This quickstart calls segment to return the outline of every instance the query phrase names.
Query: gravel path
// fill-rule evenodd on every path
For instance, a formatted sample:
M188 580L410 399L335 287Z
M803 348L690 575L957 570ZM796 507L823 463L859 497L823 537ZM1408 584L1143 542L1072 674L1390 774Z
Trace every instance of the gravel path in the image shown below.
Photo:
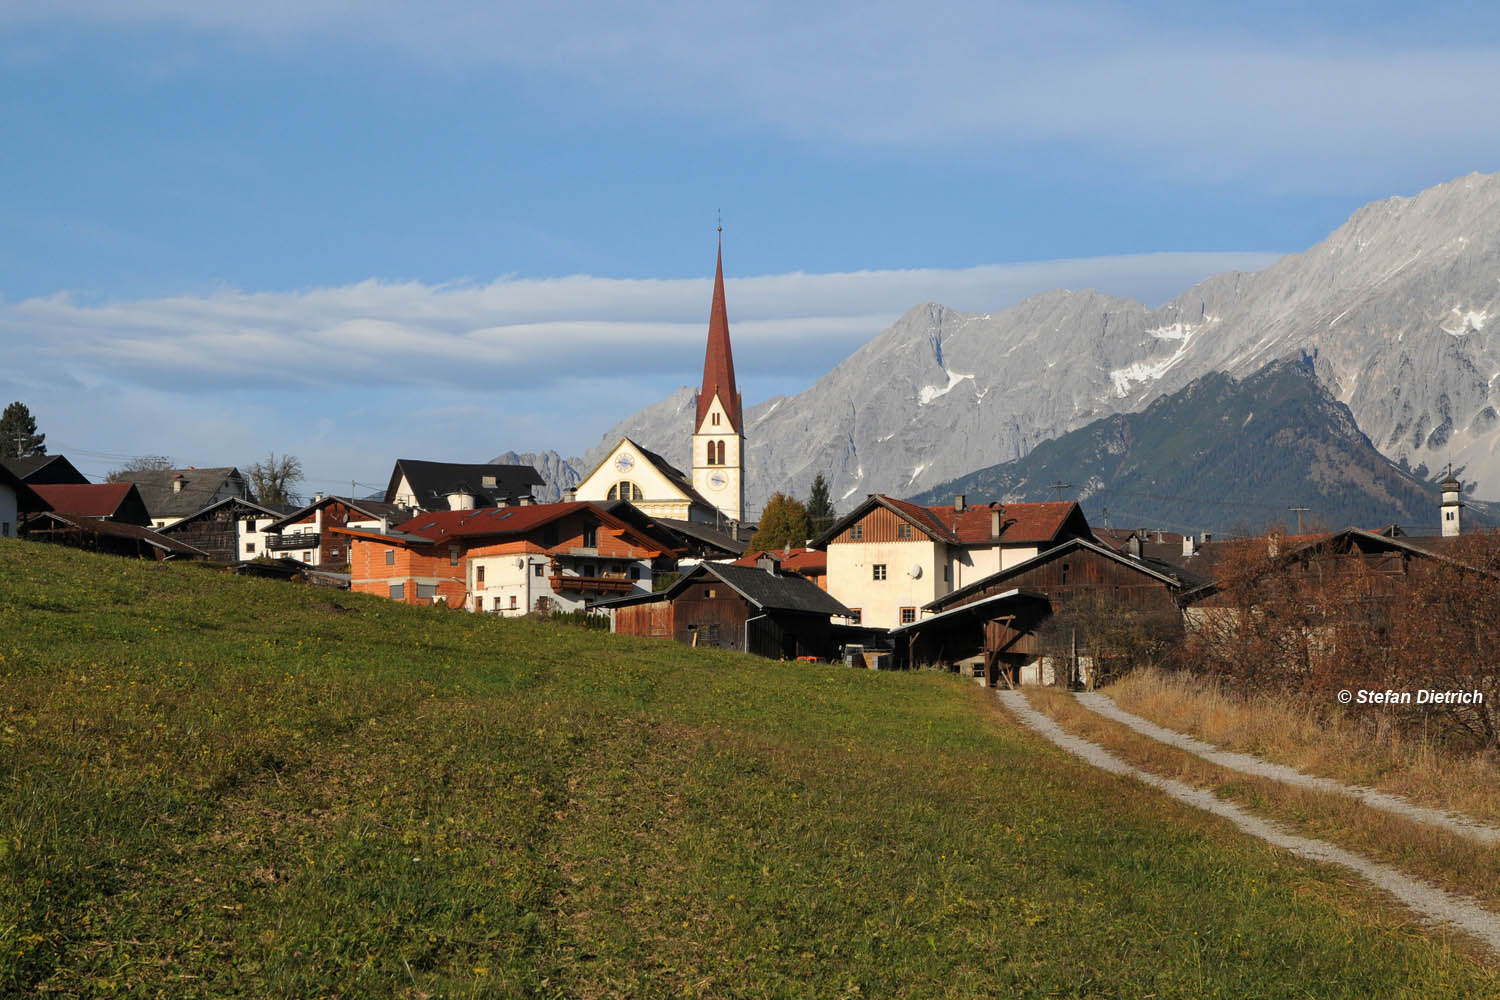
M1221 800L1211 793L1136 768L1098 746L1065 731L1051 718L1031 707L1019 691L1004 690L996 692L1000 700L1021 722L1059 746L1107 772L1131 777L1162 791L1181 802L1229 820L1242 831L1283 848L1302 858L1343 866L1392 895L1432 924L1448 924L1485 943L1492 950L1500 954L1500 918L1471 901L1410 877L1386 865L1377 863L1325 842L1290 834L1232 803Z
M1414 804L1404 798L1361 786L1349 785L1327 778L1307 775L1290 767L1266 761L1248 754L1226 751L1123 710L1107 695L1095 692L1076 695L1078 701L1092 711L1123 724L1138 733L1200 757L1225 768L1313 790L1349 796L1368 806L1425 824L1432 825L1486 844L1500 844L1500 830L1467 817Z

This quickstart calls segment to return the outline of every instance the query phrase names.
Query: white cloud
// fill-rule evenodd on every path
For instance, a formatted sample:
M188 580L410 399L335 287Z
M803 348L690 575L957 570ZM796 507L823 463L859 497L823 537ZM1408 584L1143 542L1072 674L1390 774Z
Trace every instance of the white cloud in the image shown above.
M167 454L188 465L245 464L272 450L300 455L309 471L309 489L332 489L351 480L382 483L396 456L481 461L507 450L583 453L614 423L700 377L711 280L627 280L576 276L552 279L501 279L477 286L378 282L287 292L218 291L207 295L95 302L64 295L0 303L0 395L29 403L52 447L98 478L129 454ZM1273 254L1178 253L968 268L729 277L726 288L739 375L748 401L803 389L916 303L935 300L962 310L995 310L1054 287L1090 287L1155 303L1214 272L1265 266Z
M332 385L545 387L578 372L669 375L691 381L700 362L711 290L708 279L636 280L575 276L551 279L502 279L479 285L368 282L291 292L243 292L227 288L208 295L92 303L64 294L0 304L0 345L22 365L195 392L262 385L319 389ZM948 270L924 269L823 274L792 273L728 280L728 297L740 368L747 374L811 381L918 301L938 301L959 309L994 310L1051 287L1091 287L1157 301L1218 270L1264 266L1266 254L1155 254Z

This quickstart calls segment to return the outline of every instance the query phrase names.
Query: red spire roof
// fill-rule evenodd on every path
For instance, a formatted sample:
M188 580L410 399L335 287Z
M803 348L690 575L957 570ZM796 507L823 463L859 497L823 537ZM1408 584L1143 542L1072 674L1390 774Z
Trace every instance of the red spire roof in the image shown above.
M720 239L702 385L698 395L696 429L701 428L715 395L718 395L727 413L730 426L737 433L742 432L742 404L735 377L725 301L722 265L722 237Z

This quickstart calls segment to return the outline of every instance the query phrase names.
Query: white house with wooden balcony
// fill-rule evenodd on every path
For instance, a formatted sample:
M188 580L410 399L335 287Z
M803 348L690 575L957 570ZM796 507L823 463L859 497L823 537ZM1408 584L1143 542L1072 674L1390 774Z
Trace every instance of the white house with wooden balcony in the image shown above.
M328 532L349 541L351 589L412 603L443 603L473 611L511 615L550 610L582 610L598 600L651 592L655 572L672 567L681 551L675 538L625 504L606 506L581 502L426 512L387 529L335 525Z

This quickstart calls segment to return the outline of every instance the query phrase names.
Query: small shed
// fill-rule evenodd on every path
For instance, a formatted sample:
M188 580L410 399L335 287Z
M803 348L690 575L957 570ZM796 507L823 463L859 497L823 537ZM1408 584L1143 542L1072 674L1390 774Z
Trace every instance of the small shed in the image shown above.
M849 610L808 579L757 568L718 563L702 563L665 591L596 604L594 609L609 612L616 633L667 638L689 645L743 651L768 658L793 659L806 656L828 661L837 658L840 641L831 617L848 617Z

